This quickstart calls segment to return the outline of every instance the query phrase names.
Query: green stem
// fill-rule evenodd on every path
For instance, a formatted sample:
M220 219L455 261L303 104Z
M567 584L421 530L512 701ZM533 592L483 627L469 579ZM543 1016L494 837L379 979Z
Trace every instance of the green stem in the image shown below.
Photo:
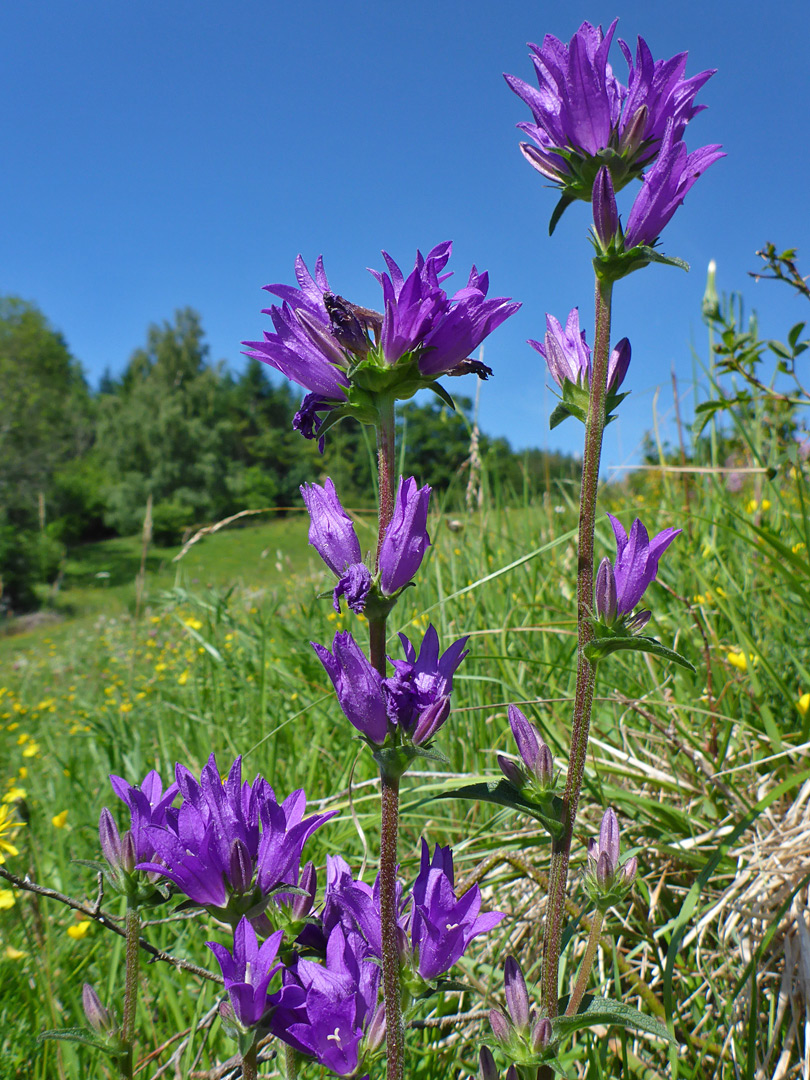
M125 990L121 1035L127 1050L127 1057L121 1061L121 1077L131 1078L133 1074L133 1057L138 986L140 943L140 917L138 908L128 904L126 913Z
M404 1073L404 1029L402 1020L400 963L397 938L396 882L399 804L399 777L391 777L381 770L380 903L383 987L386 1019L387 1080L402 1080ZM380 549L394 509L395 424L394 399L380 399L377 432L378 466L379 517L377 555L375 568L379 569ZM371 663L382 676L386 677L386 617L369 621Z
M577 810L584 774L595 682L595 666L585 658L584 649L594 636L591 621L593 605L594 563L593 552L596 507L607 390L607 378L610 344L612 283L596 279L596 329L592 361L591 384L584 445L579 520L577 593L578 649L576 685L569 766L563 802L562 818L565 829L562 838L553 844L550 875L548 908L545 929L542 993L544 1011L550 1019L558 1014L558 974L569 860Z
M592 921L589 938L585 954L582 960L576 984L565 1013L568 1018L576 1014L583 997L587 988L589 978L596 955L604 919L603 913L597 910Z
M381 398L378 403L379 416L377 430L379 524L375 569L379 569L379 554L386 530L393 514L394 505L395 451L395 398Z
M383 985L386 1021L387 1080L402 1080L404 1073L404 1032L401 1004L400 962L397 938L396 882L399 799L399 778L381 773L381 823L380 892Z
M242 1076L243 1080L256 1080L258 1073L258 1063L257 1059L258 1047L258 1043L254 1042L250 1049L245 1052L242 1059Z
M297 1052L294 1048L284 1043L285 1065L285 1080L297 1080L298 1070Z

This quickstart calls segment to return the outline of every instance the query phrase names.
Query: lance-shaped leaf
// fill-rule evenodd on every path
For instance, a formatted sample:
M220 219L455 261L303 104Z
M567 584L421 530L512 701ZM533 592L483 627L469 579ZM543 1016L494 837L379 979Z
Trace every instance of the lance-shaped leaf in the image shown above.
M495 803L528 815L542 824L553 838L557 839L563 835L564 829L561 821L562 801L558 796L551 796L541 802L530 801L512 784L504 778L467 785L453 790L440 793L433 797L445 799L454 798Z
M677 652L662 645L656 639L640 636L632 637L603 637L589 643L585 648L584 653L587 659L593 663L600 661L610 654L620 651L639 651L653 654L677 664L695 673L695 667L687 659Z
M578 1030L600 1026L613 1026L645 1032L674 1045L678 1045L677 1041L670 1031L658 1020L643 1013L622 1001L589 995L585 995L579 1009L575 1015L570 1017L561 1015L551 1020L555 1042L563 1041ZM563 1011L568 1000L564 998L559 1004Z

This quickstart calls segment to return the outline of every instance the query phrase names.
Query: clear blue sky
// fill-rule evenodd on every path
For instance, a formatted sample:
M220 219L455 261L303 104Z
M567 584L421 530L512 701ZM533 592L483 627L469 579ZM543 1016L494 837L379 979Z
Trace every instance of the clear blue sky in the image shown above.
M808 178L810 174L810 5L807 0L641 3L412 0L408 3L306 0L298 4L251 0L27 0L0 8L0 141L5 152L0 179L0 291L35 301L62 332L94 384L106 366L116 373L144 340L147 325L188 304L201 312L213 358L241 367L240 340L260 337L268 282L292 281L292 262L299 250L311 265L322 251L333 288L355 301L376 307L376 286L364 268L378 265L384 247L403 265L444 238L455 240L454 266L461 286L472 262L491 272L492 293L523 300L523 309L491 338L484 357L497 373L482 391L482 426L521 445L578 448L582 431L572 420L548 434L546 418L553 404L540 358L524 342L542 335L546 310L563 318L578 303L592 342L592 284L585 203L571 207L551 240L546 227L556 197L519 155L516 122L530 115L501 79L504 71L533 79L525 43L550 32L567 40L584 18L605 26L618 14L620 35L633 44L640 32L657 58L689 50L688 74L718 68L698 99L709 106L687 130L689 148L720 141L729 155L699 181L664 234L663 249L692 263L692 273L654 266L617 285L614 337L630 336L635 359L625 386L633 391L608 435L606 462L630 461L651 421L656 387L663 421L670 411L672 366L685 386L692 379L691 343L706 351L699 311L708 259L717 259L721 290L743 289L760 312L763 334L777 336L806 313L784 290L745 278L765 240L798 247L810 273ZM621 78L626 68L617 48L612 61Z

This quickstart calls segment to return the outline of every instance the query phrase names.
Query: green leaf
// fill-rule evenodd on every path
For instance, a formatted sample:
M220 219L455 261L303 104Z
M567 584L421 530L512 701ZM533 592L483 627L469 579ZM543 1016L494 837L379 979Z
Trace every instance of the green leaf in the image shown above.
M429 388L453 411L456 412L455 402L447 390L439 383L435 382L430 384Z
M549 224L549 236L553 235L555 229L558 223L568 206L572 204L576 199L570 195L564 193L558 202L552 214Z
M666 256L647 246L641 246L640 249L649 261L682 269L688 273L690 269L690 265L685 261L677 257Z
M68 1041L92 1047L114 1058L124 1056L124 1051L109 1044L105 1038L86 1028L77 1027L75 1028L49 1030L39 1033L37 1041L53 1040L58 1041Z
M560 401L553 411L549 419L549 428L552 430L570 416L575 415L567 405ZM579 418L584 422L584 419L581 415Z
M592 662L598 662L616 651L639 651L653 654L677 664L693 672L697 670L684 656L662 645L655 639L642 636L633 637L607 637L590 642L585 648L584 652L587 659Z
M391 778L397 778L403 775L411 765L415 759L422 758L444 764L449 764L448 759L438 750L427 747L402 745L397 747L384 747L373 751L372 755L380 770L381 775Z
M557 796L550 796L547 805L551 807L551 812L539 804L525 798L517 788L503 777L499 779L472 784L448 791L438 793L435 797L445 799L454 798L495 803L528 815L541 823L553 837L560 838L565 830L558 816L561 812L562 802Z
M585 995L576 1016L559 1016L551 1020L554 1037L561 1040L566 1038L578 1030L599 1026L613 1026L646 1032L674 1045L678 1045L677 1041L667 1028L659 1021L642 1013L628 1004L618 1000ZM560 1004L563 1009L567 999L563 999Z

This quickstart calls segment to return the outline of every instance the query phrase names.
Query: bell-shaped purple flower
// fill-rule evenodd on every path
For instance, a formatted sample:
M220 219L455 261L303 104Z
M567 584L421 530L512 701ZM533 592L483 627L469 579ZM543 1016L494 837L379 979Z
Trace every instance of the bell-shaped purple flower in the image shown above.
M418 489L416 480L412 477L406 480L400 477L393 514L387 528L380 550L379 562L380 568L380 586L384 595L392 595L410 582L418 570L430 541L426 525L431 488L427 486Z
M442 848L437 844L431 860L428 846L423 838L420 871L413 889L413 915L411 929L411 942L418 972L423 979L431 980L448 971L462 955L473 938L492 929L504 918L504 913L494 912L480 915L481 899L479 886L474 886L459 899L455 896L452 850L448 847Z
M591 352L585 341L585 330L580 330L578 307L570 312L564 329L554 316L546 314L547 329L543 344L530 339L529 344L544 357L552 377L561 388L567 380L575 384L590 386L591 374ZM609 393L617 391L627 373L631 356L631 348L628 339L624 338L613 348L608 365L607 388Z
M553 760L550 750L540 735L537 729L517 706L509 704L508 713L510 726L529 780L541 788L547 788L553 784ZM512 779L507 772L507 778Z
M310 517L309 542L316 550L326 564L339 579L351 564L360 563L362 558L360 546L353 522L342 506L335 490L333 481L327 477L323 487L317 484L303 484L300 489L305 504Z
M269 907L271 893L283 884L298 886L302 849L309 836L333 816L335 811L305 818L306 800L303 790L295 791L279 805L271 786L259 775L252 784L241 780L241 758L236 759L223 783L213 754L197 780L189 770L178 764L175 775L184 801L179 809L167 812L165 827L150 827L147 831L155 853L153 858L138 865L139 869L161 874L192 900L235 924L243 914L253 918Z
M598 570L594 596L596 616L610 626L618 619L628 617L640 600L649 584L656 579L660 557L681 530L672 528L665 529L650 540L646 529L639 519L634 520L629 537L618 519L608 514L616 538L617 552L615 563L612 567L608 559L603 559Z
M236 1019L243 1029L249 1029L258 1025L265 1017L269 1009L268 988L274 974L282 969L283 964L274 962L284 935L281 930L271 935L259 946L255 930L247 918L243 917L234 930L232 951L215 942L207 942L208 947L214 953L221 969L225 985Z
M335 634L332 653L325 647L313 642L313 646L333 684L342 710L354 727L373 744L383 745L388 732L388 715L385 698L382 691L382 677L372 665L349 632Z
M149 835L149 827L165 825L167 813L178 792L177 783L171 783L164 793L161 776L153 769L147 774L139 787L131 785L120 776L110 775L109 779L114 792L128 807L130 815L130 827L120 834L113 815L106 807L102 809L99 824L99 834L101 850L112 871L111 878L116 888L123 891L136 889L139 883L132 877L136 869L136 864L153 858L155 850ZM153 883L157 878L157 874L144 875L146 881Z
M670 120L667 125L659 156L644 178L629 215L624 240L626 249L641 245L652 246L672 217L697 179L712 163L725 156L718 144L707 145L687 155L686 146L676 139L674 122Z
M430 624L425 634L418 654L409 640L403 633L399 634L406 657L404 661L390 658L395 670L395 674L384 680L383 686L387 701L389 719L409 736L415 745L422 745L428 741L449 715L449 701L454 673L468 654L466 647L469 637L458 639L440 656L437 630Z
M687 123L703 107L694 105L694 97L713 73L709 70L684 80L687 56L684 52L666 61L654 61L646 43L639 37L635 65L627 44L619 41L630 71L627 87L613 73L608 56L616 24L615 20L605 33L585 21L567 45L547 34L541 46L529 44L538 82L538 89L509 74L504 76L509 86L531 109L534 122L517 125L535 144L521 143L521 151L532 166L544 176L566 189L572 197L591 199L591 188L600 164L609 163L617 190L653 161L660 150L667 124L671 124L675 139L681 140Z

